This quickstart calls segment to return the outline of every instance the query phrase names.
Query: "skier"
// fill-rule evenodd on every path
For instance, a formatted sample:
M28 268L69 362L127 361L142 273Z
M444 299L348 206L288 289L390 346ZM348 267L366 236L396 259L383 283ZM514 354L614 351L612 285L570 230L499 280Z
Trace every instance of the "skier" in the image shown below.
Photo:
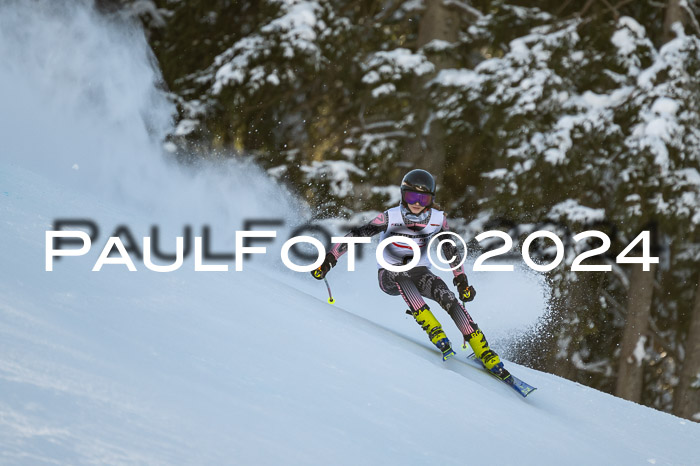
M432 237L444 231L449 231L445 214L434 202L437 185L432 175L425 170L417 169L406 173L401 184L401 204L382 213L367 224L352 230L345 236L368 237L380 234L382 239L393 236L410 237L419 245L421 253L420 262L410 270L403 272L392 272L379 266L378 277L380 287L386 294L402 296L409 307L409 313L426 332L431 341L442 352L444 361L455 355L450 342L439 323L422 297L436 301L451 317L464 336L464 348L468 343L486 368L503 380L510 376L496 352L490 349L484 335L465 308L461 305L442 279L429 271L430 263L427 257L427 247ZM394 242L385 248L383 255L386 262L393 265L405 265L412 259L413 251L406 245ZM328 252L322 265L310 273L318 280L322 280L347 250L347 244L338 243ZM472 302L477 292L469 284L463 266L453 269L454 276L453 283L457 288L461 301ZM461 263L461 256L453 244L443 243L443 257L451 257L451 266Z

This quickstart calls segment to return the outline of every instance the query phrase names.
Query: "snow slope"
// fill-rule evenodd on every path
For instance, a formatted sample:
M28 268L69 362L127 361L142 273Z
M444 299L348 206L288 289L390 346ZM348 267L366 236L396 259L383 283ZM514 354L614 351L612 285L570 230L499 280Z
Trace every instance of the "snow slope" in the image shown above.
M194 272L190 261L178 272L158 274L138 264L139 272L128 272L124 266L107 266L100 272L90 272L101 245L84 258L63 258L52 272L44 272L44 235L56 213L69 214L96 210L95 201L24 169L3 163L0 167L0 257L0 459L3 464L203 464L456 464L487 462L506 455L505 464L700 464L697 447L700 425L643 407L548 374L509 364L515 373L539 388L527 400L459 359L443 363L417 326L402 314L402 304L394 297L391 305L374 305L381 292L372 283L349 299L341 298L335 307L325 303L325 288L307 276L274 277L256 257L242 272ZM122 218L133 219L121 206L98 205ZM379 321L390 314L394 326L359 316L371 308ZM347 288L347 279L332 280L339 290ZM517 304L519 296L501 297L505 304Z
M279 240L266 255L248 261L240 272L195 272L191 256L178 272L156 274L137 262L138 272L128 272L124 266L108 265L100 272L91 271L109 232L124 224L140 239L155 224L160 226L162 247L170 252L184 224L212 226L214 251L233 251L233 233L247 217L277 217L286 220L278 235L283 238L304 210L254 167L241 163L203 167L193 176L163 162L158 144L173 109L156 89L157 73L150 65L143 33L107 23L78 3L65 12L50 2L36 2L29 8L17 1L0 4L0 271L0 463L5 464L460 464L700 464L699 425L539 372L509 364L513 372L539 388L528 400L458 358L444 363L414 322L406 315L400 299L382 294L376 285L375 265L365 260L354 274L337 268L329 275L338 304L327 305L323 283L285 270L276 256ZM497 347L538 320L544 310L545 289L538 276L520 273L471 275L480 293L470 310ZM44 270L45 233L57 218L91 218L100 225L100 236L88 256L58 260L52 273ZM454 342L460 339L445 313L438 313Z

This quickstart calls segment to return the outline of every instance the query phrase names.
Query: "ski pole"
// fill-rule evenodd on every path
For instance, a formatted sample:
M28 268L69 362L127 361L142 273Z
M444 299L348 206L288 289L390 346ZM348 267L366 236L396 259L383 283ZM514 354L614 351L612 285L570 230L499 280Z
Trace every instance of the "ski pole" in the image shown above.
M467 340L465 334L462 349L463 351L468 349ZM462 299L462 298L461 294L459 299L460 299L462 306L466 313L466 301Z
M332 295L330 287L328 282L326 278L324 276L324 281L326 285L328 292L329 296L328 303L330 304L334 304L335 301Z

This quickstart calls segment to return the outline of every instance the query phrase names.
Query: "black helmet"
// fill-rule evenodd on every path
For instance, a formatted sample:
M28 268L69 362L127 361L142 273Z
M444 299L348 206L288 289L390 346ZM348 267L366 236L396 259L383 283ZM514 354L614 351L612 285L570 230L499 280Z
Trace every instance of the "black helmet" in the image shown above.
M414 169L407 173L403 178L401 185L401 191L413 191L432 194L434 197L436 189L436 184L432 175L427 171L420 169Z

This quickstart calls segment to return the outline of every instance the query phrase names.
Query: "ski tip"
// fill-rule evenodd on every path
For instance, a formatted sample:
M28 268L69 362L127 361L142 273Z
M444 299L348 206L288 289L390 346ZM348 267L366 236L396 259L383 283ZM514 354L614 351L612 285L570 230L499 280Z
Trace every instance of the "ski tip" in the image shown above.
M509 372L510 376L505 379L499 377L490 371L486 370L481 362L474 353L467 356L467 361L471 363L474 367L477 367L514 389L518 394L525 398L537 389L523 381Z

